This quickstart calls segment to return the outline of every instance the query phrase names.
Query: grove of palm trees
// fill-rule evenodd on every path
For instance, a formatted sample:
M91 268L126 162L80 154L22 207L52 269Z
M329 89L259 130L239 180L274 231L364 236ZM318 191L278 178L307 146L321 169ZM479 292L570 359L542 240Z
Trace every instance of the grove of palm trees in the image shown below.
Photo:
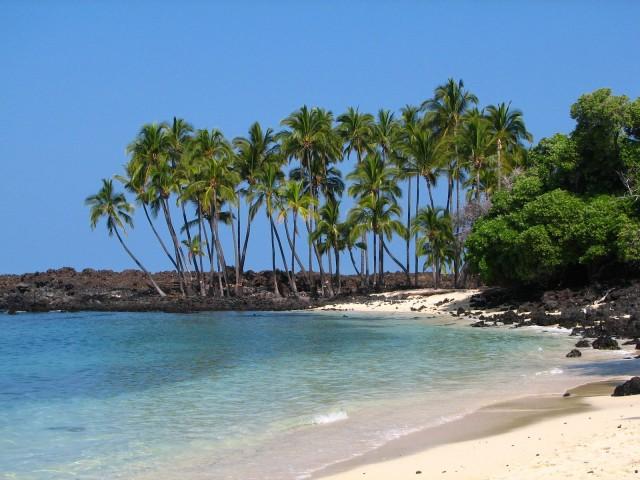
M381 290L385 285L385 272L391 269L405 273L407 286L418 284L418 272L429 271L437 289L443 274L451 274L455 287L464 285L470 273L480 272L488 281L517 278L502 272L500 278L489 275L491 253L483 249L489 241L502 241L471 227L481 217L503 219L503 213L490 206L495 194L503 205L505 196L512 195L549 158L539 153L550 142L546 140L531 151L526 146L532 141L521 112L506 102L481 108L478 98L461 81L451 79L435 88L432 97L416 106L406 104L398 113L380 109L375 115L351 108L339 115L319 107L304 106L288 115L276 129L252 123L246 136L229 139L219 130L197 129L184 119L144 125L127 148L129 156L124 173L104 181L99 193L88 198L93 228L103 216L110 235L114 233L139 267L144 269L140 260L128 249L120 233L132 228L133 203L140 207L171 269L175 270L182 296L242 296L248 249L258 247L252 227L255 217L263 214L269 229L266 240L260 238L260 251L270 255L273 294L282 296L277 271L286 274L287 293L296 296L304 289L329 298L342 293L342 276L346 264L358 277L361 291ZM388 246L395 237L405 245L406 254L396 257ZM443 205L436 202L435 188L444 193ZM354 166L350 172L340 170L348 159ZM130 200L115 190L120 182ZM471 256L464 245L471 232ZM517 258L504 268L518 267ZM537 281L536 275L522 281ZM539 160L533 166L529 157Z

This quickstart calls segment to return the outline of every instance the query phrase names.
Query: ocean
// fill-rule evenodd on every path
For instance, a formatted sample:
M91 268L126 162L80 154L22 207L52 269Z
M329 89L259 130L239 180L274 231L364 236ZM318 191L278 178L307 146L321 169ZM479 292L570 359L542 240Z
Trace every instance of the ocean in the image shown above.
M471 328L448 316L375 315L337 312L243 313L218 312L190 314L92 312L0 315L0 479L50 480L67 479L303 479L329 464L361 454L403 435L462 417L482 405L522 393L559 392L583 373L565 355L575 341L564 332L545 333L529 328Z

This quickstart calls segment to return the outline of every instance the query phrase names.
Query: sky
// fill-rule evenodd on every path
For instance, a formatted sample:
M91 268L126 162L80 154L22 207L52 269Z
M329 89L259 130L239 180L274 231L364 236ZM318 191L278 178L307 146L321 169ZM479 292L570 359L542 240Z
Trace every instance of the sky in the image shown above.
M640 63L636 55L640 39L640 2L634 1L377 1L179 1L0 1L0 273L18 273L62 267L124 269L134 266L114 238L109 238L103 228L91 231L84 198L98 190L100 179L120 173L127 158L124 149L144 123L183 117L199 128L219 128L230 138L244 134L254 120L278 129L280 120L303 104L323 106L338 114L351 105L375 113L380 107L396 110L407 104L419 104L450 77L463 79L467 88L478 96L482 106L507 100L520 109L535 139L573 129L568 108L582 94L604 86L634 98L640 95ZM135 230L128 233L126 240L150 270L166 270L169 266L140 212ZM259 218L249 245L248 266L254 269L270 268L266 222ZM400 241L392 249L401 252Z

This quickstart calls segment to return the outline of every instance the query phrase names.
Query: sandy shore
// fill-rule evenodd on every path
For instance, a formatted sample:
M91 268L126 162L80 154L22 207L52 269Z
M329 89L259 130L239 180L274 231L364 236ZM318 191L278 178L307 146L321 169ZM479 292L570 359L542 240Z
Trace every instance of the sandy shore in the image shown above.
M487 407L462 420L406 438L364 458L337 465L319 477L325 480L351 480L364 478L377 480L426 478L431 479L526 479L593 478L603 479L640 478L640 396L611 397L612 382L605 382L576 389L570 398L558 396L529 397Z
M470 289L444 290L422 289L389 292L370 295L370 300L366 302L348 302L325 305L315 310L319 310L365 312L441 314L454 312L461 307L468 311L470 298L476 294L480 293L480 290Z

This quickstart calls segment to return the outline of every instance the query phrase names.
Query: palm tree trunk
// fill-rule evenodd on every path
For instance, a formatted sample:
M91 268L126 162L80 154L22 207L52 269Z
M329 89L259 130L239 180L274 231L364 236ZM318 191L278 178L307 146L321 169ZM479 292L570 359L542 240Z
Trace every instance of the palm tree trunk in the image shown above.
M426 184L427 186L430 203L432 209L435 209L435 206L432 193L431 183L428 177L425 177ZM449 212L448 207L447 208L447 212Z
M383 235L381 232L379 235L379 256L378 254L379 260L379 284L380 288L384 288L384 253L383 248L384 246Z
M351 262L357 275L360 276L361 274L362 273L358 270L357 265L355 259L353 255L353 251L351 247L348 247L348 250Z
M211 213L214 219L214 234L213 239L217 254L217 261L219 262L220 268L222 271L222 275L225 284L228 288L229 284L227 276L227 267L221 242L220 241L219 230L218 226L219 222L219 212L217 207L216 208L212 207L212 211ZM217 205L217 200L214 192L213 204Z
M280 237L275 224L273 220L271 215L269 215L269 219L276 237L276 238L281 256L284 267L286 273L292 290L295 296L298 296L297 285L289 270L286 258Z
M408 269L396 258L388 248L386 244L387 243L383 241L383 246L384 250L390 257L398 266L400 269L406 273L408 273Z
M278 288L276 269L276 257L275 252L274 233L274 229L272 221L270 224L271 243L272 257L272 271L274 286L274 294L278 297L282 296L281 295Z
M216 235L216 224L215 226L216 219L213 211L210 211L210 218L211 240L211 270L210 274L211 282L211 289L214 290L214 273L217 269L217 274L220 293L221 296L224 296L224 290L222 286L221 274L219 268L220 263L219 258L219 253L217 248ZM216 264L218 268L214 268L214 257L216 260Z
M312 245L319 268L320 280L322 287L323 293L324 291L325 277L324 268L322 264L321 256L318 250L316 243L311 241L311 245ZM334 295L333 289L330 281L327 285L328 292L330 297L333 297ZM311 238L311 231L307 222L306 224L308 237Z
M311 281L310 277L308 277L307 272L302 262L297 253L296 248L296 240L297 222L296 215L294 212L294 234L292 239L291 237L288 225L285 220L285 231L288 242L290 247L292 251L292 262L295 260L298 264L303 275L307 276L310 285ZM294 271L292 265L292 274L295 275Z
M327 255L329 274L329 280L332 285L334 281L333 268L332 261L331 247L327 247Z
M199 255L200 271L200 276L199 280L200 290L201 296L205 297L205 274L203 266L203 255L201 254ZM198 220L198 228L200 240L202 246L203 232L206 236L206 229L203 228L202 214L201 209L199 201L197 204ZM206 244L207 252L208 250L208 239Z
M459 169L456 181L456 216L454 236L454 287L457 288L459 281L459 269L461 261L461 250L459 245L460 229L461 225L460 210L460 171Z
M239 216L238 218L238 222L234 223L232 218L231 224L232 236L234 255L235 277L234 292L236 296L240 296L241 282L240 273L239 242L238 244L239 234ZM236 232L236 226L237 224L238 232Z
M251 211L251 205L247 217L247 225L245 233L245 237L243 243L241 259L240 263L241 265L240 270L244 273L244 268L246 257L246 255L251 228L252 223L251 214L250 209Z
M377 235L374 229L373 234L373 282L374 286L378 287L377 266Z
M408 185L407 208L407 217L406 226L407 230L406 247L406 270L405 268L407 285L411 284L410 283L410 275L409 271L410 267L410 241L411 221L411 198L412 190L411 186L412 184L410 176L408 179Z
M418 243L418 233L416 232L414 236L414 286L417 287L418 285L418 270L419 266ZM420 176L416 174L416 205L415 214L417 215L419 211L420 191L420 183L419 185Z
M339 295L341 292L341 283L340 262L340 258L339 251L337 247L334 247L335 257L336 270L337 286L337 294Z
M148 278L150 282L156 290L161 297L166 297L166 295L153 279L151 275L142 264L134 255L129 249L126 245L121 236L116 226L114 230L119 241L124 249L137 265L145 274Z
M165 254L166 254L174 268L178 271L178 267L175 260L171 255L168 250L164 242L157 231L150 217L146 203L142 202L143 209L148 222L155 236L159 242Z
M184 297L186 294L185 287L186 279L184 275L184 266L179 243L175 230L174 230L168 206L164 198L160 198L160 203L164 214L168 229L174 245L175 257L178 268L178 274L181 292Z

